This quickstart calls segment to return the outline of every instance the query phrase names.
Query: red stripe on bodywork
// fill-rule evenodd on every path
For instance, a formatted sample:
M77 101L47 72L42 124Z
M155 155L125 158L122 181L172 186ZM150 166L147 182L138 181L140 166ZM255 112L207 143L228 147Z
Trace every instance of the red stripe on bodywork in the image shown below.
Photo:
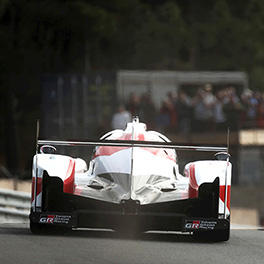
M64 181L64 185L63 190L66 194L67 193L73 194L74 190L74 183L75 167L75 162L76 161L70 160L68 168L66 174L66 179Z
M221 186L219 188L219 196L222 201L225 202L225 185ZM229 184L227 187L227 207L230 211L230 201L231 187Z
M38 176L37 185L37 190L36 195L40 195L39 194L42 190L42 178L39 178ZM33 201L35 197L34 198L35 192L35 181L36 177L33 177L32 180L32 186L31 190L32 188L31 198L31 202Z
M130 147L112 147L102 146L97 148L93 158L95 158L99 156L109 156L115 153L125 149L127 149ZM129 134L125 134L122 136L118 138L115 139L119 140L130 140L132 139L132 135L130 132Z
M109 156L115 153L125 149L128 149L128 147L109 147L105 146L107 147L98 147L98 148L95 153L93 157L94 158L96 158L100 156Z
M190 169L190 185L193 187L191 188L198 189L198 185L195 177L195 165L193 162L190 166L189 171Z
M189 198L194 198L198 197L198 186L195 176L195 164L191 164L189 168L189 173L190 171L189 175L190 179L189 188Z
M170 149L165 149L167 150L160 148L141 148L153 154L154 155L164 158L170 159L171 160L175 162L176 162L175 157L174 159L173 155L170 155Z
M109 156L119 151L130 148L128 147L107 147L102 146L104 147L98 147L95 153L93 158L95 158L101 156ZM149 148L143 147L141 148L153 154L154 155L159 156L163 158L167 158L175 162L176 162L175 157L174 159L173 155L170 155L170 149L165 150L160 148ZM126 134L116 139L121 140L132 140L132 134L130 133L131 134ZM141 133L142 134L136 134L134 138L134 140L143 141L145 141L145 135Z

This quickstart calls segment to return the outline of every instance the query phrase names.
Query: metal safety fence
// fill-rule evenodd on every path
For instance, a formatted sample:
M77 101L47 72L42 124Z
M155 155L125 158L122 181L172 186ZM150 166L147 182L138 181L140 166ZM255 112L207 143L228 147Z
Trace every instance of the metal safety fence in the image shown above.
M29 193L4 189L0 189L0 223L20 223L27 222L29 218L28 218L30 210L30 206L31 196Z

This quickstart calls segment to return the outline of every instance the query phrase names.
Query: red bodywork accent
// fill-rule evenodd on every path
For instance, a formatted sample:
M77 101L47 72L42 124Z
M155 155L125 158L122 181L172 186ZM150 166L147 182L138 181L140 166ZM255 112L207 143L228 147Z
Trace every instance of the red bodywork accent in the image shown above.
M195 164L191 164L188 170L189 170L189 176L190 180L189 187L189 198L194 198L198 197L198 189L199 187L196 180L195 175ZM225 201L225 186L223 185L221 186L219 186L219 197L224 203ZM229 184L227 187L227 207L230 211L230 199L231 187Z
M70 160L68 168L66 175L66 179L64 181L63 191L66 193L68 193L73 194L74 190L74 183L75 167L75 161L71 160Z
M196 180L195 175L195 164L191 164L189 168L189 175L190 179L189 188L189 198L194 198L198 197L198 187L199 187Z
M200 225L200 221L198 220L194 221L193 222L192 227L195 229L199 229Z
M37 185L37 189L36 196L38 196L42 190L42 178L39 178L38 176ZM34 199L35 191L35 181L36 177L33 177L32 180L32 188L31 199L31 203Z
M119 151L130 148L128 147L112 147L105 146L101 147L98 147L95 153L93 158L95 158L101 156L109 156ZM153 154L154 155L169 159L175 162L177 162L176 161L173 156L171 156L169 152L172 150L166 150L159 148L149 148L143 147L141 148ZM117 138L117 140L132 140L132 134L130 133ZM143 141L147 140L146 139L144 134L136 134L134 140Z
M102 146L104 147L98 147L93 157L94 158L96 158L100 156L109 156L115 153L125 149L128 149L128 147L110 147L104 146L106 147Z
M54 221L55 215L48 215L47 218L47 223L51 223L51 225Z
M77 185L75 185L74 192L75 195L81 195L82 194L82 190L80 187L79 189Z
M220 185L219 192L219 196L222 201L225 202L225 185L221 186ZM229 211L230 209L230 199L231 187L229 184L227 187L227 207Z
M93 158L95 158L99 156L109 156L119 151L130 148L128 147L112 147L102 146L97 148ZM130 133L128 134L126 134L116 139L121 140L131 140L132 138L132 134Z

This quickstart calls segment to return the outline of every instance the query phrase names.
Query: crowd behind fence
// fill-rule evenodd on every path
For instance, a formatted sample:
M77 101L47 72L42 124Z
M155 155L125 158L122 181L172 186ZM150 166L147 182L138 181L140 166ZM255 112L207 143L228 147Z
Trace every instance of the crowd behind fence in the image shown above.
M208 132L225 131L229 127L232 132L240 129L259 128L264 128L264 93L258 92L254 92L248 89L239 94L235 87L229 86L219 89L214 89L211 84L207 84L197 90L195 94L191 96L186 91L186 89L181 89L177 92L169 92L162 102L160 108L156 107L151 97L151 93L146 93L139 95L135 93L131 93L126 104L119 109L119 116L121 112L125 113L127 119L130 116L139 116L141 121L146 123L149 129L155 129L163 132L187 134L191 132L203 133ZM116 128L113 123L112 124L113 128Z

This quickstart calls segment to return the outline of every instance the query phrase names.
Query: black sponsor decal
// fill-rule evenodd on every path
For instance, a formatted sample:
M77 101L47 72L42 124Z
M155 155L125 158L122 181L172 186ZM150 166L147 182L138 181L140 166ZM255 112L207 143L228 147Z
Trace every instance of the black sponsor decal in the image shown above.
M72 216L70 215L41 215L39 221L39 223L54 224L69 224L71 221L72 220Z
M209 220L186 220L185 222L185 226L184 226L186 230L191 231L200 229L207 230L214 230L217 224L217 221Z

